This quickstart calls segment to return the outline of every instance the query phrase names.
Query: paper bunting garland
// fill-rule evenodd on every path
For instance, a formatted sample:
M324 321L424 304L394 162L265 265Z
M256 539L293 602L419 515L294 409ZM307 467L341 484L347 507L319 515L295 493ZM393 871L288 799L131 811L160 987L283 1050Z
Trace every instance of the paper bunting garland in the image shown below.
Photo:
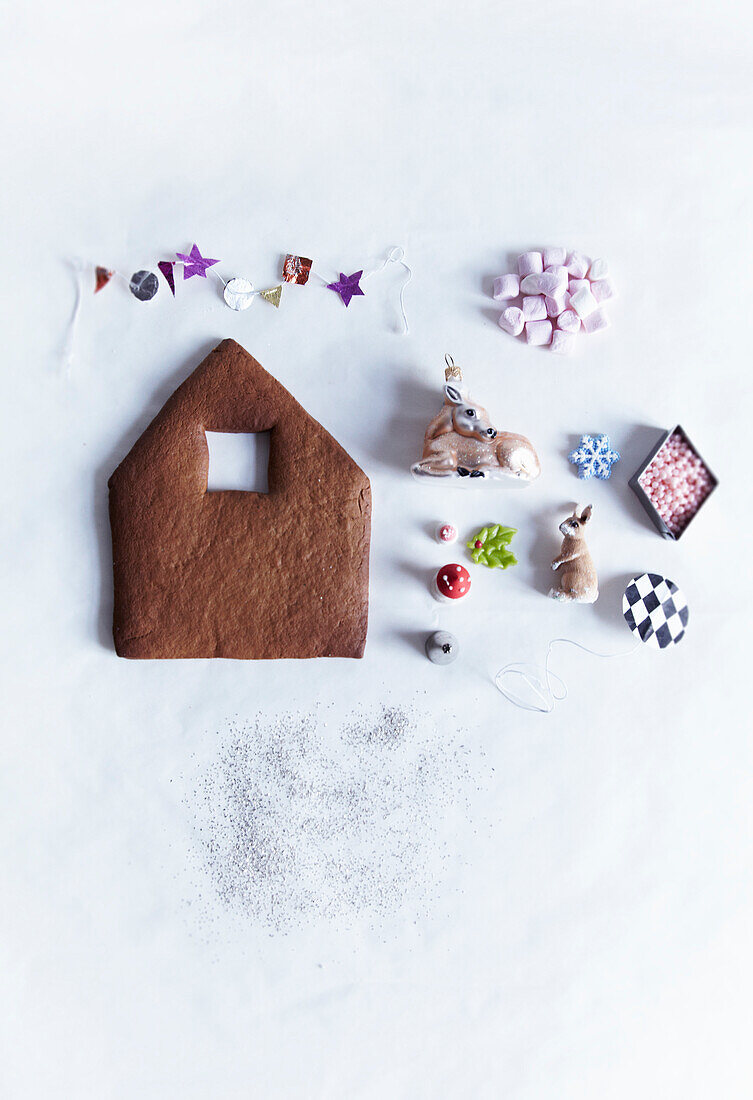
M175 261L160 261L157 265L169 287L174 298L175 295L175 288L174 271Z
M153 273L146 270L139 270L132 275L129 284L131 292L139 301L149 301L155 296L158 290L158 282L157 277Z
M228 281L224 288L223 295L225 301L228 307L236 311L242 311L248 308L252 303L255 293L253 285L248 280L241 278L235 278Z
M341 271L340 276L338 281L327 284L327 288L339 294L346 308L354 296L364 296L364 292L360 287L359 282L363 274L362 269L349 276L344 275Z
M311 259L289 254L285 256L283 267L283 278L285 282L303 285L307 284L312 267L312 263Z
M279 308L282 295L282 285L277 285L276 287L260 292L260 296L277 308Z
M216 259L207 259L202 256L195 242L189 254L176 253L178 260L182 261L184 265L184 280L188 280L196 274L206 279L207 275L207 269L221 262Z
M340 271L338 280L329 281L314 268L311 259L293 254L286 254L283 262L282 283L263 290L256 290L249 280L236 276L227 281L214 269L220 260L203 256L196 242L187 253L176 252L176 260L161 260L156 265L168 286L173 297L176 297L175 267L183 265L183 282L197 276L206 279L208 270L222 283L223 299L228 307L237 312L247 310L257 295L277 309L281 303L284 284L306 285L313 273L323 286L338 294L346 308L354 297L365 296L361 283L383 269L388 263L398 263L404 268L406 275L400 290L400 307L404 333L408 333L408 324L403 301L404 292L413 274L405 261L403 248L391 248L380 266L365 273L362 269L348 275ZM126 281L133 296L141 301L149 301L156 295L159 288L158 278L151 270L139 269ZM118 272L102 266L96 266L95 294L99 292Z
M108 283L113 276L114 272L104 267L97 266L95 270L96 283L94 292L97 293Z

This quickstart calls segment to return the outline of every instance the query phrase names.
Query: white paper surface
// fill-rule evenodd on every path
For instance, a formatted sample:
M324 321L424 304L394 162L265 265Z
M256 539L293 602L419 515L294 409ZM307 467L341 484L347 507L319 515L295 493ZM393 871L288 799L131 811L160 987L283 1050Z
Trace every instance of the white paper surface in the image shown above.
M2 1094L10 1098L432 1098L740 1098L750 1096L751 818L749 553L751 17L742 4L468 5L451 13L429 2L222 7L204 2L110 6L79 1L72 6L11 4L1 50L4 78L5 430L1 799ZM121 662L113 653L107 478L170 393L223 336L241 341L357 459L373 481L371 631L362 663ZM202 868L192 792L231 722L316 706L333 729L353 708L410 703L435 718L437 741L469 748L468 806L449 818L450 858L427 862L440 894L423 912L347 927L323 918L280 935L226 911ZM606 257L619 291L609 332L584 338L571 362L525 345L498 330L491 285L517 252L550 243ZM285 288L281 308L230 312L215 280L193 279L140 304L117 278L96 297L85 290L71 375L60 364L75 293L67 260L104 264L128 276L196 243L229 276L274 286L287 250L310 256L327 278L378 265L391 245L402 245L415 275L404 297L411 333L400 337L398 265L373 276L348 309L317 282ZM407 473L437 402L446 351L462 365L469 388L500 425L534 440L545 472L532 488L468 493L416 484ZM566 636L608 653L632 644L618 607L626 578L648 568L678 581L692 606L688 637L677 650L606 662L564 649L551 662L571 693L550 717L517 712L493 689L493 673L508 660L542 661L550 638ZM661 541L626 483L661 431L681 422L722 483L680 544ZM515 527L519 565L501 576L474 567L472 600L440 610L425 583L448 555L428 534L444 519L465 534L495 520ZM602 593L594 608L558 606L544 598L560 520L575 499L595 505L590 541ZM583 486L565 456L585 431L607 431L623 456L610 482ZM424 635L441 624L459 635L463 655L451 668L432 667L421 652Z

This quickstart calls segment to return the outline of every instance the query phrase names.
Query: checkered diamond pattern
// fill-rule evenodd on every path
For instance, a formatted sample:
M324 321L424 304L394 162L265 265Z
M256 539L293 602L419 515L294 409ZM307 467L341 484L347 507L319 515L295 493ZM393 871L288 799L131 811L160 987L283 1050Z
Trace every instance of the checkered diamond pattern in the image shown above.
M679 642L684 636L689 616L688 605L681 591L675 583L657 574L645 573L634 578L626 587L623 598L623 615L631 630L637 634L642 641L661 650Z

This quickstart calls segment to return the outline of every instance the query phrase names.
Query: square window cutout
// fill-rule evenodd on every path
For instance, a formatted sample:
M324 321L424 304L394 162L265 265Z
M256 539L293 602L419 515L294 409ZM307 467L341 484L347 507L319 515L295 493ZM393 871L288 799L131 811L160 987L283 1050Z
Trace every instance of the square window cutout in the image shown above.
M247 433L205 432L209 453L209 465L207 491L237 490L264 493L268 493L268 469L270 450L270 432Z

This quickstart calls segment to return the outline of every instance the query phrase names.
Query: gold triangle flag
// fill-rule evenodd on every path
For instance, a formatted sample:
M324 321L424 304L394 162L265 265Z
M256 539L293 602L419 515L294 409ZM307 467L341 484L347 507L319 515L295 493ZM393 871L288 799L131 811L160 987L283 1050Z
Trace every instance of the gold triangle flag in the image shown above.
M275 308L279 308L282 294L282 285L278 285L268 290L263 290L259 292L261 297L272 304Z

